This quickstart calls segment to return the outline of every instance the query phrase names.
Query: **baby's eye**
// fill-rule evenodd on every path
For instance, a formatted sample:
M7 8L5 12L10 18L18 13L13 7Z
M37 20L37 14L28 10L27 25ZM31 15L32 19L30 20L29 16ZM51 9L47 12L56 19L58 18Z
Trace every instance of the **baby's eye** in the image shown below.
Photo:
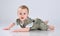
M22 13L19 14L22 15Z
M24 15L26 14L25 12Z

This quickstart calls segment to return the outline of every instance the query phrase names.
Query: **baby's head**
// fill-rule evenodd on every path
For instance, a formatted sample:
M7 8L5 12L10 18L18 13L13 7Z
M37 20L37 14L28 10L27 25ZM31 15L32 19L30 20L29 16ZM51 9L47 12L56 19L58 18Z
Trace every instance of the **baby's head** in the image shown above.
M29 12L29 10L27 6L23 5L19 7L18 10L17 15L18 13L18 17L21 21L25 21L23 20L27 19Z

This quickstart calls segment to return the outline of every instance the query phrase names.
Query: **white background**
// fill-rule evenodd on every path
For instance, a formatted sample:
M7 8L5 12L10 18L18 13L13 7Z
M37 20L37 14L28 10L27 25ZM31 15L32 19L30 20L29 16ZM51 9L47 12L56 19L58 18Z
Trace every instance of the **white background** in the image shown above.
M60 0L0 0L0 26L9 25L9 23L13 22L13 20L14 22L17 17L17 10L19 6L24 5L28 6L30 10L29 13L30 11L29 16L29 17L34 18L38 17L44 21L47 20L50 22L48 23L54 25L57 31L56 31L58 34L55 33L55 36L58 35L59 35L60 31L60 27L59 29L60 25Z

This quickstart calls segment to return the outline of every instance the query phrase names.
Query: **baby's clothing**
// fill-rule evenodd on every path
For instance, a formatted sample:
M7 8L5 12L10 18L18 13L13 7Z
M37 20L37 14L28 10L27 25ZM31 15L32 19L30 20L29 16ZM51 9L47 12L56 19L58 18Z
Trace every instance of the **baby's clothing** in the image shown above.
M31 31L32 30L47 30L48 29L48 25L45 24L42 20L38 18L34 19L32 19L28 17L26 20L25 19L23 24L20 20L21 19L16 19L16 24L20 26L22 28L29 27Z
M48 30L48 25L44 23L41 19L37 18L35 20L34 18L33 27L32 25L31 30Z
M16 22L18 26L19 24L21 28L30 27L34 26L33 25L32 19L31 18L27 18L26 21L25 19L23 25L21 21L19 20L21 19L16 19Z

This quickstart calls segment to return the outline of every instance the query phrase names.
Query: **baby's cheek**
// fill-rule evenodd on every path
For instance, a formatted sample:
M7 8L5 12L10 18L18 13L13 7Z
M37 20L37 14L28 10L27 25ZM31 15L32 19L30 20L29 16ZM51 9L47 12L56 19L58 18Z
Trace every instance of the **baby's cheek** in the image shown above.
M18 16L21 18L21 15Z
M23 17L27 18L27 14L26 16Z

